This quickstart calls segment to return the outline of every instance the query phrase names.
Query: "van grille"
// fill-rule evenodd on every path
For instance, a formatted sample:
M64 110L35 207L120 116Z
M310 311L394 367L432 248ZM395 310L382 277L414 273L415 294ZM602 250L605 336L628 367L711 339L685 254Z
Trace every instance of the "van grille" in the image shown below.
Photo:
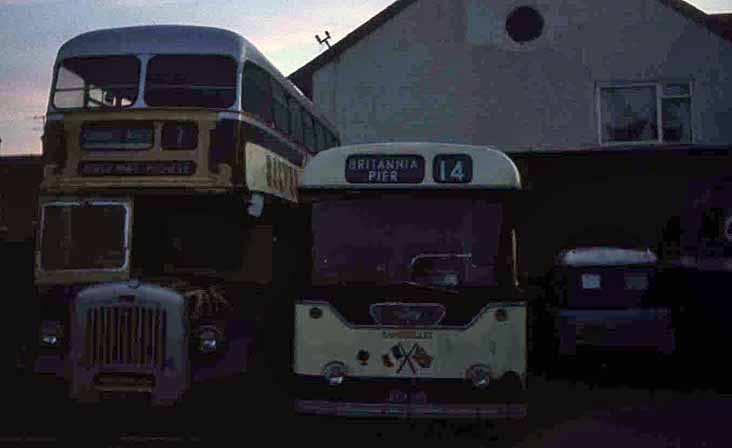
M87 315L86 338L86 359L92 365L123 365L144 367L163 368L166 357L165 337L167 316L165 311L140 307L100 307L88 310Z

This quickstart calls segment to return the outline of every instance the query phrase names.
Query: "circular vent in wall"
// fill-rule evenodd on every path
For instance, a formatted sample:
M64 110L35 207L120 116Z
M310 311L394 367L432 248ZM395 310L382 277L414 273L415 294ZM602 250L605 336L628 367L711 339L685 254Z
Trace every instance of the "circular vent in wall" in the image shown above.
M505 26L508 34L513 41L522 44L536 39L541 36L544 29L544 19L540 12L529 6L521 6L513 10L507 17Z

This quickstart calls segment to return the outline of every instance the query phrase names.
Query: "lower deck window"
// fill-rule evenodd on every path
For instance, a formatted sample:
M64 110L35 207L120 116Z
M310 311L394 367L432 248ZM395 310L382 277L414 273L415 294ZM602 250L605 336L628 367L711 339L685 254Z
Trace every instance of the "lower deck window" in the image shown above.
M45 204L43 211L41 250L41 268L47 271L62 270L103 269L121 269L126 265L127 259L126 247L127 243L128 212L125 204L109 202L85 204L68 202Z

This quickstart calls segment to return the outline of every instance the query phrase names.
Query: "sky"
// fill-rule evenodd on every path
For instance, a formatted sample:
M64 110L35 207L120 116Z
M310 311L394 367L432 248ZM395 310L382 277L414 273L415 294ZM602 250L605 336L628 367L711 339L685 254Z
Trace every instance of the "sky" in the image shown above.
M221 27L241 34L256 46L284 75L288 75L327 49L318 43L314 36L328 30L333 44L388 6L393 0L137 0L0 0L0 140L0 155L39 153L41 149L42 117L47 105L54 60L59 47L70 38L91 30L114 27L155 24L188 24ZM708 13L732 12L732 0L689 0L691 4Z

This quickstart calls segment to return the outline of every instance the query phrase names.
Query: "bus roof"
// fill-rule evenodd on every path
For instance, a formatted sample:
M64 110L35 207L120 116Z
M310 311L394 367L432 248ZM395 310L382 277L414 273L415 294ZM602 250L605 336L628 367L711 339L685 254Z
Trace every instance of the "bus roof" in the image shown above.
M263 55L246 39L234 32L218 28L186 25L151 25L103 29L81 34L64 43L58 51L57 61L72 57L104 56L113 55L167 54L205 54L230 56L236 60L249 59L258 64L274 69Z
M336 127L328 120L326 116L249 41L235 32L219 28L188 25L147 25L104 29L83 33L65 42L58 51L56 63L72 57L155 54L216 55L230 56L237 61L249 60L275 77L290 94L297 97L310 113L318 117L321 123L334 133L338 134ZM49 103L49 113L54 110Z
M562 252L559 256L559 260L560 264L567 266L579 267L584 266L607 266L630 265L652 265L656 264L658 260L656 255L649 249L629 249L613 247L584 247L580 248L576 248Z
M519 172L511 159L502 152L489 147L440 143L416 142L391 142L387 143L352 145L333 148L318 154L308 162L301 177L299 187L305 189L411 189L418 188L465 189L469 188L500 189L519 189L521 185ZM402 183L388 182L354 181L347 178L348 162L355 157L363 159L371 156L374 170L390 170L388 165L378 165L380 159L414 158L419 155L424 161L422 165L408 174L412 176L416 175L420 179ZM433 170L433 160L438 156L469 156L472 166L472 173L468 174L472 179L466 183L437 182Z

